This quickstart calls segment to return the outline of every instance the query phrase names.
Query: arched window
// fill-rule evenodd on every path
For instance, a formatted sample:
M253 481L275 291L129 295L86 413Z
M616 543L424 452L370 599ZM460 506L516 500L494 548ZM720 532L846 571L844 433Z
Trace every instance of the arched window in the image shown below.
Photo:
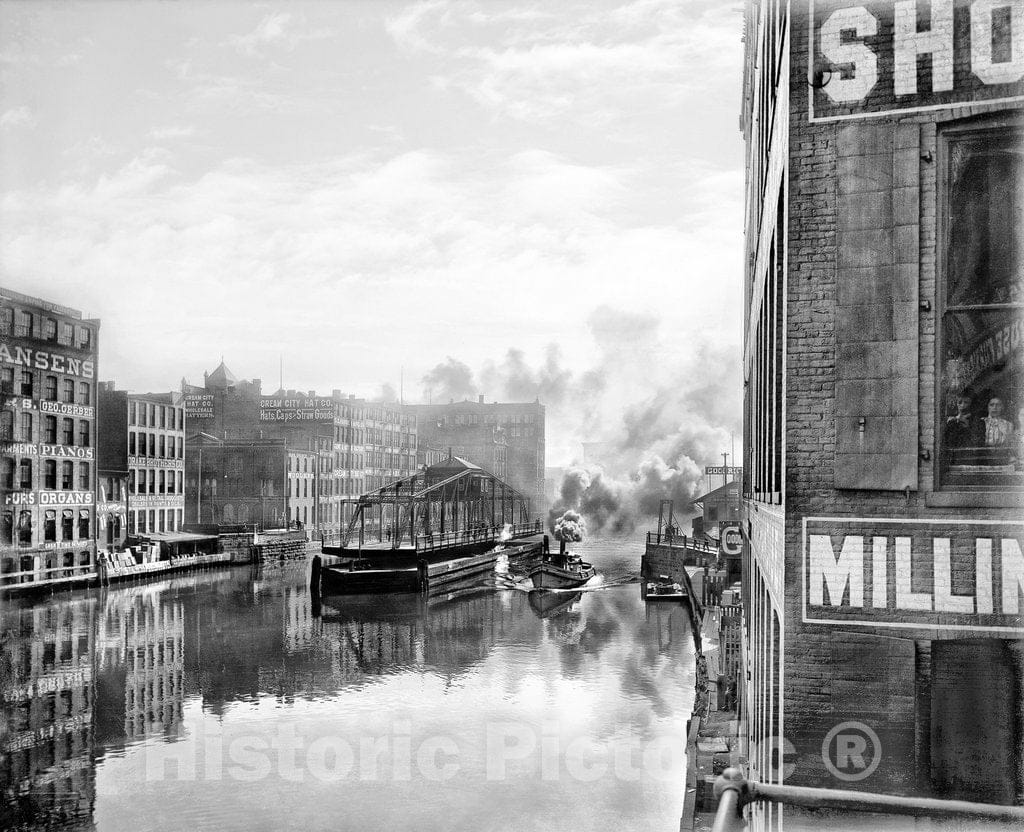
M57 538L56 535L56 510L46 510L44 517L44 540L48 542L55 542Z
M18 541L20 546L29 546L32 542L32 512L27 510L23 510L19 512L18 529Z
M62 510L61 523L61 539L65 541L73 540L74 514L72 510Z
M91 522L90 511L86 509L84 510L80 510L78 528L80 540L86 540L90 538L90 530Z

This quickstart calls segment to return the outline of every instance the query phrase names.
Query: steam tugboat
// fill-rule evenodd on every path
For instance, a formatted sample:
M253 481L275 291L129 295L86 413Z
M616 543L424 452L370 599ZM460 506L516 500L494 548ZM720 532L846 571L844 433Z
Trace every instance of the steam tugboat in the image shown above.
M578 556L566 551L566 540L583 541L584 525L581 517L576 511L568 510L555 522L554 533L560 544L558 555L545 554L541 562L530 569L529 576L535 589L562 589L580 586L596 575L596 570L591 564L584 561Z

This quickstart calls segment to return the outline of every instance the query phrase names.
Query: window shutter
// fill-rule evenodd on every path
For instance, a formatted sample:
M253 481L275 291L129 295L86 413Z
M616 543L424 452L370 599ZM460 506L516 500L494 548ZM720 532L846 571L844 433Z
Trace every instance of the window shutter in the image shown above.
M880 123L842 126L838 131L836 346L836 443L834 481L836 488L880 490L918 489L918 314L920 134L917 124Z

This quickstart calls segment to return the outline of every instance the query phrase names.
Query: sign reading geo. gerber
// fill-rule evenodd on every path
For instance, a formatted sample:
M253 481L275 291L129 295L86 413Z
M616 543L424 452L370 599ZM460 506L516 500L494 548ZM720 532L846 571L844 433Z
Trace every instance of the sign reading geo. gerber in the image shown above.
M803 525L803 620L809 622L937 629L1023 631L1024 596L1024 521L833 518L807 517Z
M842 0L810 0L809 19L811 45L808 72L811 122L879 115L896 111L942 109L965 103L1024 101L1024 0L895 0L855 3Z

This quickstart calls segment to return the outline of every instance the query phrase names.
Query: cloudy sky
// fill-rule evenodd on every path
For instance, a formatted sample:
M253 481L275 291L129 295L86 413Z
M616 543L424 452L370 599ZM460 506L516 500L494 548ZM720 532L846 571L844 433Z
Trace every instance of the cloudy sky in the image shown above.
M555 343L561 364L580 378L601 348L595 322L618 316L657 330L652 365L684 366L703 342L735 349L740 341L742 266L741 3L718 0L506 0L399 2L228 3L3 3L0 17L0 284L73 306L102 319L100 375L130 389L170 389L184 376L196 382L223 357L234 372L276 390L281 356L286 387L373 395L404 372L406 399L420 398L429 369L451 357L474 368L480 391L497 398L506 391L487 389L487 364L500 364L514 348L528 366L542 368ZM549 462L567 463L568 440Z

